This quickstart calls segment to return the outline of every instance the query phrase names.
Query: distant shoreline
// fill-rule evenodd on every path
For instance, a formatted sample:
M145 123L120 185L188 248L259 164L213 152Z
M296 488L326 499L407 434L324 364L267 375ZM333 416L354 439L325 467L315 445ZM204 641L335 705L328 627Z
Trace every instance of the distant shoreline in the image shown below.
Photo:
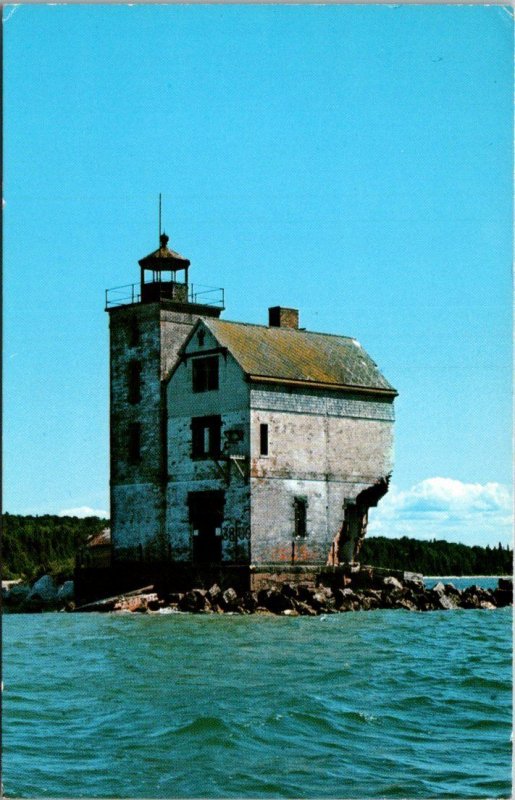
M509 579L513 578L513 574L496 575L492 575L486 574L488 575L423 575L424 580L443 579L466 579L479 578L498 579L500 578L505 579Z

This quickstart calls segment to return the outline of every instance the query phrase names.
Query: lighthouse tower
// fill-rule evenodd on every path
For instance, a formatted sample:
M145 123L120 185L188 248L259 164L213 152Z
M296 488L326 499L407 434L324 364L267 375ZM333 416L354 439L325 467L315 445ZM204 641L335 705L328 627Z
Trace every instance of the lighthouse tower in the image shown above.
M218 318L223 308L223 290L189 286L188 280L190 261L168 247L169 237L162 232L158 249L140 260L140 283L106 290L106 310L109 315L110 341L110 479L112 565L137 566L167 563L169 556L168 538L165 533L166 510L165 505L167 476L166 407L164 381L175 364L178 351L198 318Z

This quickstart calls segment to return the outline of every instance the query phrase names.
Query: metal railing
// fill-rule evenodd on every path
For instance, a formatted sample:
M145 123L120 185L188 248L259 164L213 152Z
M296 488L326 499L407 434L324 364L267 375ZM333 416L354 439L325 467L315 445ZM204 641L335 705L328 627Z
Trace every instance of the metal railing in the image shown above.
M194 303L198 303L204 305L219 307L223 309L225 306L224 293L224 289L219 287L212 287L192 284L190 288L189 297L189 302Z
M140 293L140 284L131 284L111 288L105 290L105 307L106 309L118 306L128 305L140 302L141 298Z
M141 302L141 287L139 283L134 283L105 290L105 309L121 306L135 304ZM224 289L219 287L212 287L192 284L189 289L188 302L197 304L223 308L225 307ZM165 290L163 292L163 299L166 299Z

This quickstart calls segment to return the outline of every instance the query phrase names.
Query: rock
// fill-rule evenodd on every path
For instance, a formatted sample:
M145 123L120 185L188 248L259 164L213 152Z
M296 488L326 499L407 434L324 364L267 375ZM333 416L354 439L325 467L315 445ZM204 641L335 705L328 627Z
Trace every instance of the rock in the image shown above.
M235 590L231 587L223 592L220 603L222 607L225 611L235 611L238 604L238 596Z
M27 598L31 590L30 586L24 584L18 583L11 586L7 589L7 594L4 598L5 602L10 605L15 605L23 603Z
M207 597L210 603L214 605L220 603L222 596L222 591L219 585L216 583L214 583L207 592Z
M317 616L316 610L306 603L300 600L294 600L295 608L300 615L311 616Z
M359 596L350 588L343 589L337 589L334 593L335 607L341 611L350 611L359 608L361 604Z
M288 609L294 609L294 600L290 597L286 596L276 588L275 588L261 590L258 594L258 599L259 605L265 607L274 613L280 613Z
M445 590L447 595L452 595L456 597L460 598L462 593L461 590L456 587L452 583L448 583L446 584L445 585Z
M75 595L74 585L74 581L69 580L64 582L58 589L57 594L57 601L66 603L73 600Z
M327 591L318 591L314 593L311 601L310 601L313 608L318 611L328 613L332 611L335 607L335 599L331 591L327 592Z
M496 609L496 605L493 603L489 601L484 600L481 600L478 606L482 609L492 610Z
M495 600L497 607L506 607L513 604L513 595L512 591L504 590L500 588L496 588L493 592L493 596Z
M299 583L297 586L297 596L300 601L305 603L310 601L314 594L315 590L313 586L307 583Z
M483 608L481 604L485 602L492 604L495 602L495 597L494 593L476 585L473 585L464 590L461 597L461 604L463 608Z
M413 611L418 610L417 604L407 597L398 594L394 594L390 593L388 596L388 600L389 600L391 604L390 608L405 610Z
M423 591L425 587L424 584L423 576L418 573L408 572L404 571L403 578L404 586L413 590L414 591Z
M178 607L181 611L188 612L195 612L199 610L199 601L198 597L194 591L188 591L183 595L178 603Z
M298 590L296 586L289 583L286 583L281 586L281 593L285 596L291 598L298 598L299 594L298 595Z
M258 606L258 601L256 592L248 591L243 594L242 598L242 602L244 607L248 612L253 613L255 612Z
M402 583L396 578L392 576L386 576L382 581L382 585L385 590L390 591L402 591L404 587Z
M440 581L432 587L431 591L435 593L436 594L441 595L446 593L445 585L441 582Z
M370 590L364 590L362 595L361 602L361 607L365 610L372 610L380 608L382 599L380 590L368 589Z
M55 602L57 598L57 590L53 578L48 575L44 575L33 585L27 597L27 601L41 601L46 604L49 604Z
M450 610L456 608L457 604L455 600L445 594L441 594L435 593L436 595L435 603L436 609L445 610Z
M172 606L178 606L178 605L181 601L184 595L183 593L171 593L167 595L166 600L167 603Z
M286 609L280 613L283 615L286 616L299 616L299 612L295 609L291 608L293 609Z

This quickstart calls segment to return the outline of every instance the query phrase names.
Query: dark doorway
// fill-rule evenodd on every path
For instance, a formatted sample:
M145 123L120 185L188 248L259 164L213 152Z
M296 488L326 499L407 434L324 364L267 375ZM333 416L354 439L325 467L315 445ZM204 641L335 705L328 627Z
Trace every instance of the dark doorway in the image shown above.
M224 496L224 491L202 491L188 493L189 519L193 529L193 561L198 564L207 563L220 563L222 558L222 543L221 528L223 520Z

